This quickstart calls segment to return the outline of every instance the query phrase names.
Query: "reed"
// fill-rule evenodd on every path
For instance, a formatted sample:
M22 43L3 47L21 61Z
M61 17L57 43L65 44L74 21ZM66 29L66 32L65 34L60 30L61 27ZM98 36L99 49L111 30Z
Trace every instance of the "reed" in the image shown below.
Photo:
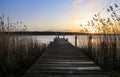
M98 65L107 70L119 70L120 72L120 51L119 53L120 49L120 14L119 16L120 12L120 8L118 4L113 4L115 5L111 5L105 8L99 13L94 15L92 19L93 20L88 21L87 24L83 25L81 25L83 28L82 32L86 32L89 33L90 31L87 27L92 27L96 29L97 29L96 33L101 33L104 35L94 35L94 33L91 33L88 37L88 48L82 48L82 49L86 55L87 55L97 63ZM84 26L88 26L86 27Z
M18 20L16 24L13 24L11 23L9 18L7 18L7 23L5 23L4 15L3 14L0 18L1 19L0 22L0 77L2 76L3 77L19 77L23 75L21 74L24 74L27 69L31 67L30 66L37 60L35 59L38 59L45 50L47 46L48 45L44 44L43 43L38 41L35 37L33 38L34 37L24 36L16 36L8 35L3 32L8 31L6 32L15 31L23 31L27 30L27 29L26 25L23 25L22 22L18 22Z

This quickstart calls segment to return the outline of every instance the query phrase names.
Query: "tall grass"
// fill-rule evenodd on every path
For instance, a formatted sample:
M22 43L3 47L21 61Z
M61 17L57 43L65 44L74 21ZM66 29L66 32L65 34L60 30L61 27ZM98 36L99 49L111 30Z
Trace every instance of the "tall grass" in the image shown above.
M0 16L1 21L0 19L0 77L2 76L9 77L20 77L36 60L37 59L38 59L45 50L47 46L46 45L46 44L41 43L36 39L31 37L23 36L14 36L3 33L6 31L8 32L11 31L25 31L27 29L25 25L22 24L22 22L20 23L17 22L15 25L11 24L10 25L10 21L7 17L7 22L8 22L6 25L4 18L4 14L1 18Z
M86 29L82 30L84 32L88 32L89 34L90 30L89 30L85 27L84 26L92 27L98 30L95 32L101 35L98 35L90 34L88 37L88 48L84 48L84 53L94 60L98 65L105 69L110 70L110 69L113 70L119 70L120 72L120 14L119 16L120 12L120 9L118 5L119 4L115 4L111 5L106 8L99 13L94 15L92 20L88 21L88 23L84 25L80 25Z

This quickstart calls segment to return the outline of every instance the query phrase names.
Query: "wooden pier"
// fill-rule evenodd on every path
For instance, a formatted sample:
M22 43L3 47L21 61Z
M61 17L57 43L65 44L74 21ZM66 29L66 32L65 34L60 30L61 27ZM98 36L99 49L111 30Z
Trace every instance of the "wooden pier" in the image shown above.
M108 72L106 72L99 67L90 59L86 56L80 51L77 50L76 47L75 47L69 43L69 42L64 39L54 39L54 42L50 45L46 51L35 63L25 74L23 77L109 77L108 74Z

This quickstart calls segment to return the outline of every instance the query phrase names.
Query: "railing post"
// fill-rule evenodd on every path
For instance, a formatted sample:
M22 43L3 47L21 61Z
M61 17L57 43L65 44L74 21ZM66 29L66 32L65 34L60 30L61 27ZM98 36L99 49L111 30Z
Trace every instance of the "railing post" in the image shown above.
M77 47L77 35L75 35L75 47Z
M88 38L88 44L89 56L93 55L92 54L92 35L89 35Z

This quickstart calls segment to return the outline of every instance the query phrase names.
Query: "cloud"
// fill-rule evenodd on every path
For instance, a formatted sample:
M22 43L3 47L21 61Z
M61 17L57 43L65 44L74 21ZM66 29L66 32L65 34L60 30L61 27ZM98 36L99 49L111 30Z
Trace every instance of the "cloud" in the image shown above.
M73 7L78 5L84 1L85 0L73 0L72 3L72 5Z
M84 3L85 1L84 6L91 7L95 6L103 1L104 0L72 0L72 6L75 7L83 3L83 1Z
M73 16L75 17L71 17L70 20L73 21L79 21L85 17L79 16Z
M104 0L90 0L88 6L89 8L89 6L92 7L96 6L97 5L103 1Z
M77 14L77 12L73 11L67 11L69 12L65 12L65 14Z

